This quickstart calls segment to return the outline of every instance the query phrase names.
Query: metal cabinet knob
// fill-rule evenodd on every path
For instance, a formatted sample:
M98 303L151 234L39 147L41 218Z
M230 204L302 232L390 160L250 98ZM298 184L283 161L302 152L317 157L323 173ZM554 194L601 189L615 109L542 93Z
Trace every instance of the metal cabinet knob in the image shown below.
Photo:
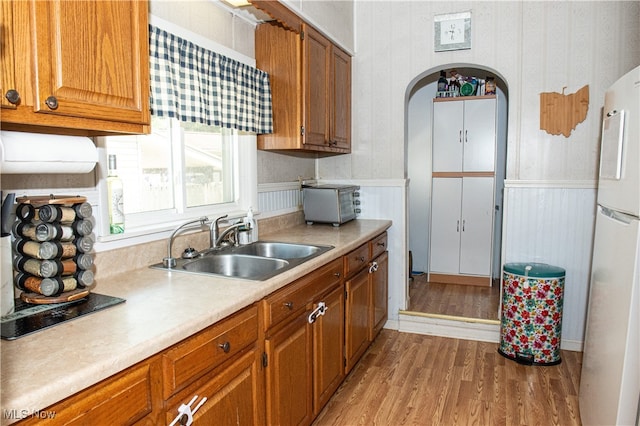
M56 97L52 96L49 96L45 101L45 103L49 108L53 110L57 109L59 105Z
M340 272L336 272L335 274L334 272L334 276L339 278L341 275L341 273Z
M292 310L294 305L293 302L285 302L284 305L286 307L290 310Z
M227 341L221 344L218 344L218 347L222 349L224 353L229 353L231 344Z
M20 102L20 96L18 91L14 89L11 89L6 92L5 97L11 104L16 105Z

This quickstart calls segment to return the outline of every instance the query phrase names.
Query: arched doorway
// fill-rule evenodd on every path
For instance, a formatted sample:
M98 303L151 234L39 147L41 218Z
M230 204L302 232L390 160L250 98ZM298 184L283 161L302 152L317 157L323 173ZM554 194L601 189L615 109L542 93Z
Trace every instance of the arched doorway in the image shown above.
M420 303L412 303L420 298L411 292L416 289L410 287L418 277L426 282L426 276L420 274L428 271L429 253L429 234L431 203L431 189L432 111L433 99L436 95L438 78L442 69L448 74L453 69L463 76L485 79L486 75L493 77L497 87L497 151L495 181L495 196L496 212L494 226L494 240L492 254L492 274L494 285L491 297L499 298L499 284L501 261L502 199L506 166L508 86L501 74L495 70L479 64L444 64L425 71L412 80L406 91L405 117L406 143L405 173L409 180L408 211L408 231L407 240L411 256L410 261L410 277L407 290L407 311L423 314L443 314L447 315L446 311L429 312L429 308ZM497 307L499 300L491 300L496 307L495 313L481 320L497 320Z

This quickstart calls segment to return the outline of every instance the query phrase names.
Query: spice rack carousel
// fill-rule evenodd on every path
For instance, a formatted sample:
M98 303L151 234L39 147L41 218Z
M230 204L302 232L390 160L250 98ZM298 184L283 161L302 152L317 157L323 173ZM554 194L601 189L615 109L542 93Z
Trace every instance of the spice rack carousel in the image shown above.
M92 251L94 242L92 234L93 228L92 208L84 196L48 196L17 197L16 220L12 228L14 239L12 246L14 275L14 284L21 292L20 297L24 302L34 304L44 304L68 302L87 297L94 287L93 256Z

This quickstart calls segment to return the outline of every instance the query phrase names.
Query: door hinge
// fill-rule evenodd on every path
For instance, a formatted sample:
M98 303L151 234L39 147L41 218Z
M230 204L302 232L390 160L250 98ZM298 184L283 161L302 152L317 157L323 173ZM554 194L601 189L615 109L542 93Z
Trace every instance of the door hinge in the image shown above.
M264 353L263 351L262 358L262 364L265 369L268 365L268 356L265 351Z
M301 136L304 136L305 134L305 127L303 126L301 126L300 131Z
M346 289L344 292L345 302L348 298L348 292Z
M300 39L303 40L304 40L305 36L305 35L304 31L301 31L300 34Z

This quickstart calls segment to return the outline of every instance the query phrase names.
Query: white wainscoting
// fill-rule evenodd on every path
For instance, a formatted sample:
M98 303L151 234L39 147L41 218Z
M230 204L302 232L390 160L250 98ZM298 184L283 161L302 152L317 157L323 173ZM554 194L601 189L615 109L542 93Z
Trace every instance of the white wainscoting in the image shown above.
M258 185L258 209L260 213L260 218L270 217L297 211L302 208L302 192L300 189L300 182L291 182L264 184Z
M596 197L595 182L530 182L508 181L505 184L505 203L502 252L503 263L520 262L541 262L561 267L566 270L562 327L562 348L574 350L582 350L588 301L593 237L595 223Z
M540 262L562 267L566 270L561 343L561 348L567 350L582 351L589 287L592 246L595 218L596 191L594 182L547 182L505 181L502 252L502 263L521 262ZM410 332L466 339L499 342L499 325L473 321L456 320L449 318L400 312L399 330Z

